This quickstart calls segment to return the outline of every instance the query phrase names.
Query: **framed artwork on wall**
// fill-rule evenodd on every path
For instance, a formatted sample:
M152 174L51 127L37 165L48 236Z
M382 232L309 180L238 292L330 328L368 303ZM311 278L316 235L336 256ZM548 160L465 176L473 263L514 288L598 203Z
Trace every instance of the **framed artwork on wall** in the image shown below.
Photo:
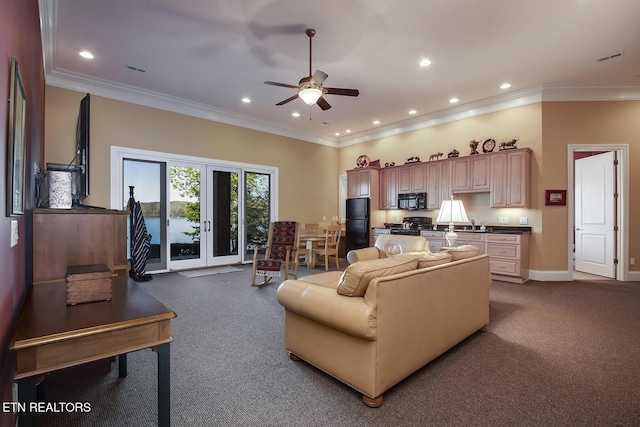
M18 216L24 214L25 161L26 151L25 130L26 132L26 93L16 58L11 57L10 87L7 154L7 216Z
M545 205L550 206L556 205L557 206L566 206L566 190L546 190Z

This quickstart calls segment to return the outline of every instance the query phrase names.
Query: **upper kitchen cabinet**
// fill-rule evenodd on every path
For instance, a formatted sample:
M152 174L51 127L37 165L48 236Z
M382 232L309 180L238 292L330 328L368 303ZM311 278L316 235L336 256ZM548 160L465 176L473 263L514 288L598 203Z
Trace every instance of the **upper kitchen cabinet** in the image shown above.
M427 191L427 163L421 163L410 164L399 167L398 186L398 193L422 193Z
M490 190L491 183L490 176L491 169L490 166L490 155L483 154L461 158L457 158L452 161L452 188L453 192L485 192Z
M378 174L379 170L376 168L369 167L365 168L355 169L347 171L347 198L371 198L374 194L377 199L378 185Z
M382 168L379 172L380 200L380 209L398 209L398 176L399 168L393 167Z
M443 200L447 200L451 198L452 192L451 182L452 182L452 161L436 161L427 163L427 167L426 171L427 175L427 198L426 209L439 209Z
M491 157L491 179L490 206L495 208L512 207L529 207L529 182L531 154L531 150L527 148L494 153Z

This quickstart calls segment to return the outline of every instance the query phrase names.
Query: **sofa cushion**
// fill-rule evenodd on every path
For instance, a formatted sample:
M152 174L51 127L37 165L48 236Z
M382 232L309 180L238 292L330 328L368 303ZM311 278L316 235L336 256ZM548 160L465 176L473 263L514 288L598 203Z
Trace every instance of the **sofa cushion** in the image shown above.
M425 237L419 236L395 235L388 234L390 235L379 235L374 245L380 252L380 258L401 254L408 252L429 250L428 242Z
M472 257L477 256L479 252L479 248L475 246L471 245L462 245L455 247L442 247L440 251L445 251L452 256L452 261L455 261Z
M418 269L426 268L450 262L452 261L452 255L445 251L435 253L423 251L418 252L410 252L407 254L415 255L418 259Z
M338 271L331 271L329 272L320 273L302 277L297 280L320 286L331 288L335 288L337 287L343 273L344 272Z
M409 271L417 269L418 261L416 255L404 254L392 257L374 260L360 261L347 267L340 279L337 289L337 294L348 296L357 296L362 297L365 293L370 281L375 278Z

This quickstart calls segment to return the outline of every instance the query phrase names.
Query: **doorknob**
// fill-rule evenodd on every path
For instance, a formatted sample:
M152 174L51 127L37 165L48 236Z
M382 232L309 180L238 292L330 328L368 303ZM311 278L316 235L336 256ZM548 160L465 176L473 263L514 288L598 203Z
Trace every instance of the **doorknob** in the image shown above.
M577 231L581 230L581 228L575 228L576 232Z

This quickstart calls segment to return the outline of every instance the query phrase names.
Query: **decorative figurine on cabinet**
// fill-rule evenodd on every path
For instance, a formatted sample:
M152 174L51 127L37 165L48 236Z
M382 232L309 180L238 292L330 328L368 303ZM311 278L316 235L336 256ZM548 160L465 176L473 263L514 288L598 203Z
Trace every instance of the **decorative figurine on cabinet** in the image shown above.
M385 165L385 167L390 167L395 166L395 162L386 162Z
M484 153L492 152L495 147L496 143L497 142L493 139L488 139L484 141L482 148Z
M518 140L516 139L512 139L512 140L504 142L501 142L499 148L500 151L504 150L515 149L517 148L516 145L515 145Z
M471 140L469 144L469 145L471 149L470 155L476 155L480 153L477 150L477 148L480 142L475 140Z
M415 156L408 158L405 164L416 163L421 161L419 156Z
M438 152L430 155L429 160L429 161L438 160L439 160L440 157L444 155L442 152Z
M452 151L448 153L448 158L455 158L459 157L459 151L455 149L452 150Z

